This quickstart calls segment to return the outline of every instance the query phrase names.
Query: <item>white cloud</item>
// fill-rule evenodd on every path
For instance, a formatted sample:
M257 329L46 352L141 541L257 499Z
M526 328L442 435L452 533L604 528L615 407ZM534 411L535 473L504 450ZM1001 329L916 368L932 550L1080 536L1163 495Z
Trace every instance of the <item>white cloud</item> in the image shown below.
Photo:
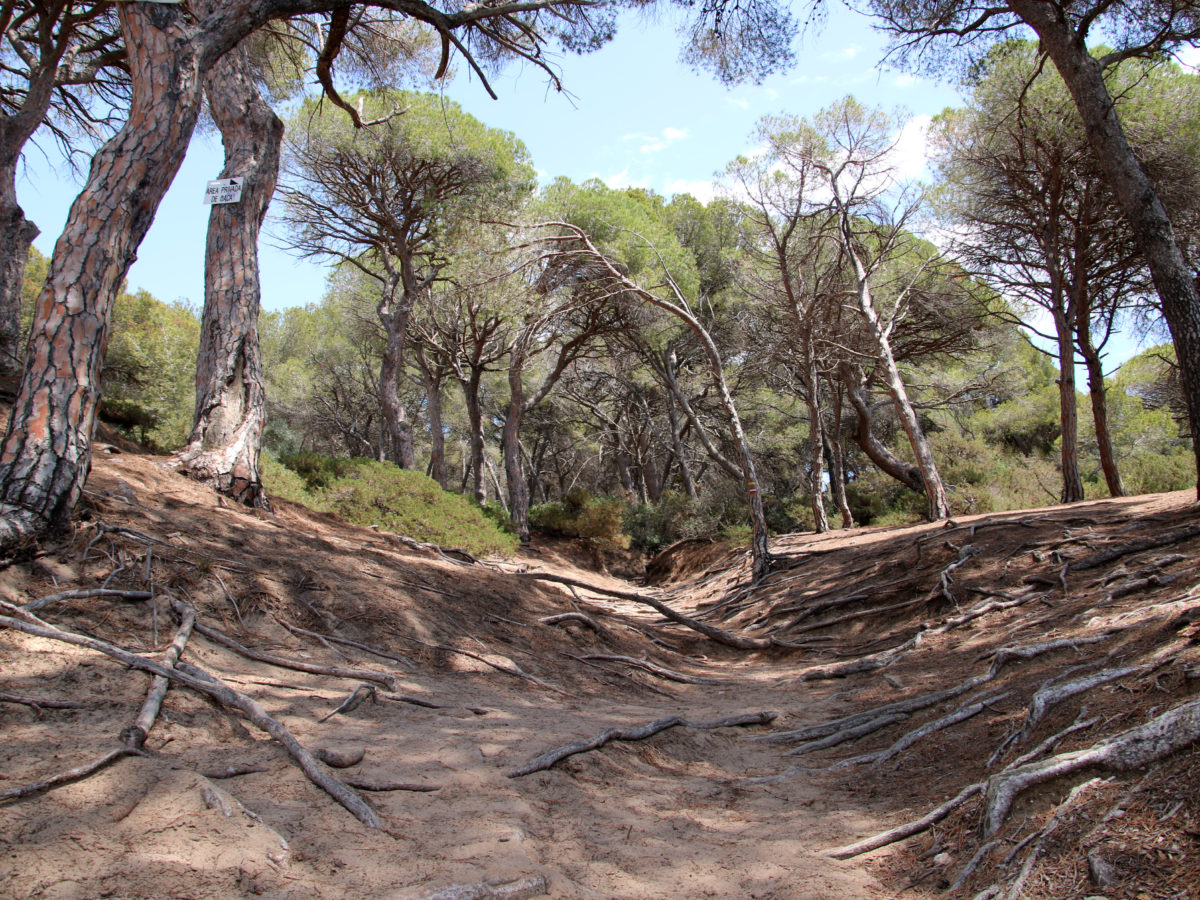
M684 139L688 136L688 131L685 129L680 129L669 127L665 127L663 131L664 137L672 141Z
M1193 70L1200 70L1200 47L1192 46L1185 46L1176 51L1175 55L1181 64Z
M731 105L743 110L748 110L750 107L750 102L743 99L729 97L727 100Z
M667 196L684 193L689 194L704 203L708 203L715 197L716 189L713 181L677 179L666 179L663 183L663 193Z
M831 50L820 54L819 59L827 61L854 60L863 49L861 45L853 44L837 50Z
M644 154L661 152L677 141L685 139L688 135L688 130L669 127L665 127L659 135L650 136L646 135L637 135L636 137L643 141L639 151Z
M893 162L896 168L896 175L903 180L917 178L925 173L927 158L927 138L932 119L931 115L918 115L907 121L902 127L897 137L893 153Z
M914 86L918 83L918 79L914 76L905 72L894 79L894 85L899 88L906 88Z
M628 188L649 188L649 177L643 176L635 180L630 177L629 169L627 168L619 172L600 179L610 188L616 190Z

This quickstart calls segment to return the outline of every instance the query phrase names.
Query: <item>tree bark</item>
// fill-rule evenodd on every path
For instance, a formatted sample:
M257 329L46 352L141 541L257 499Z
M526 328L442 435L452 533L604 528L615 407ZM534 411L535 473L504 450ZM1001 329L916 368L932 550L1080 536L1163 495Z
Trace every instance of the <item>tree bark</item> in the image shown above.
M0 249L0 303L0 377L15 377L21 373L23 360L20 321L22 291L26 264L31 246L39 231L34 223L25 218L23 210L17 201L15 190L15 160L13 165L0 165Z
M487 503L487 495L483 461L485 451L483 431L483 419L479 393L482 373L473 368L467 378L460 380L468 418L470 467L472 472L472 492L476 501L481 505Z
M244 178L240 202L212 205L207 236L205 299L198 358L195 418L188 444L171 459L179 470L249 506L270 509L259 467L265 412L265 390L257 325L261 295L258 255L258 236L276 185L284 126L258 92L245 48L236 47L219 60L205 79L211 113L222 134L226 160L220 178Z
M419 342L414 348L416 358L422 377L426 398L431 440L431 453L429 475L444 489L448 489L448 482L445 452L445 434L442 420L440 396L442 379L444 370L435 370L426 358Z
M668 423L671 433L675 456L679 467L680 476L687 498L694 502L698 500L698 492L683 442L675 403L672 392L668 390L666 400Z
M925 493L925 488L919 468L896 456L878 439L873 430L871 409L862 389L860 377L843 366L841 374L847 395L856 413L856 429L853 435L855 441L872 462L884 472L917 493Z
M824 465L825 439L823 415L820 402L820 387L813 346L812 331L807 330L803 339L804 344L803 357L805 365L805 378L808 387L806 400L809 416L810 469L809 476L809 486L814 523L814 531L819 534L827 533L830 529L824 502Z
M380 366L379 390L388 434L392 443L392 461L401 469L412 469L415 464L412 429L406 410L399 396L399 391L403 369L403 356L407 336L408 310L403 308L390 315L379 314L385 330L385 347Z
M114 297L187 150L200 106L199 69L203 57L189 39L192 33L182 8L170 4L121 4L119 10L132 81L132 107L124 127L93 157L87 184L73 204L52 258L48 279L37 302L27 362L0 455L0 546L10 548L36 533L67 523L90 469L92 436L100 397L100 370L107 344L110 313Z
M848 530L854 527L853 513L850 508L846 492L846 479L843 450L841 442L842 420L842 387L831 380L831 388L833 392L833 428L826 431L830 464L831 484L841 517L841 527Z
M524 357L514 348L508 369L508 380L510 395L502 432L502 444L509 500L510 521L516 526L519 540L524 543L531 539L529 516L529 492L520 457L520 426L525 404L523 379Z
M1102 68L1054 5L1034 0L1009 0L1008 6L1037 32L1044 48L1066 84L1083 121L1087 137L1109 185L1132 230L1134 240L1148 265L1174 342L1187 406L1194 453L1200 474L1200 290L1186 262L1163 202L1129 143L1104 80ZM1200 497L1200 479L1196 487Z
M1101 467L1111 497L1126 497L1126 491L1120 474L1110 428L1107 407L1107 395L1101 358L1091 339L1090 328L1084 323L1078 323L1077 328L1077 339L1080 352L1087 368L1090 399Z
M1061 440L1061 461L1063 488L1061 499L1063 503L1079 502L1085 498L1079 467L1078 444L1078 430L1074 357L1074 333L1072 325L1061 312L1056 311L1054 315L1058 345L1060 375L1058 381L1060 406Z

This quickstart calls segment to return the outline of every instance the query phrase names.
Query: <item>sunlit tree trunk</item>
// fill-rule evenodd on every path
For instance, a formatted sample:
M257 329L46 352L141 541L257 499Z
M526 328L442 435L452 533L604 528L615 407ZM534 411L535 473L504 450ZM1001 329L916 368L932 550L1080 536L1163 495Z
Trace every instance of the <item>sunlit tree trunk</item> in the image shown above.
M100 393L100 370L108 340L109 319L114 297L186 152L200 106L199 57L188 40L186 14L179 6L135 2L119 6L131 75L132 101L126 125L94 156L85 187L72 206L52 258L47 282L37 301L26 366L0 454L0 546L10 547L34 533L66 523L82 489L91 465L91 444Z
M847 396L856 412L856 429L853 436L855 441L872 462L886 474L918 493L924 493L924 485L919 468L898 457L879 440L873 429L873 417L869 401L864 392L861 373L844 363L840 372Z
M1100 461L1110 496L1115 497L1126 497L1126 491L1119 471L1109 423L1106 388L1101 357L1092 341L1089 323L1078 319L1076 326L1076 335L1079 350L1087 369L1089 392Z
M444 369L435 369L426 357L419 343L414 348L414 354L421 373L425 392L431 439L431 453L429 475L445 489L448 487L445 453L445 436L441 408L441 385L444 374Z
M824 502L824 463L825 441L823 414L821 407L819 378L815 362L812 333L809 329L803 336L803 358L805 366L804 378L807 383L806 401L809 415L809 442L810 446L809 487L814 523L814 531L819 534L827 533L830 529Z
M833 395L833 428L827 432L832 489L839 509L842 529L852 529L854 525L853 513L850 508L846 491L846 478L843 449L841 442L842 420L842 387L831 379L830 385Z
M525 403L523 379L524 357L514 348L508 369L509 399L502 431L502 445L509 498L508 502L510 521L515 525L520 542L528 542L531 537L529 518L529 489L520 460L520 424L523 416Z
M210 214L207 242L204 309L197 366L197 390L194 423L187 445L171 459L181 471L248 505L269 509L259 467L265 411L265 390L257 325L261 296L258 253L259 232L276 185L284 126L258 92L245 49L238 46L225 55L207 76L206 87L210 109L223 138L226 161L219 178L243 178L240 202L214 205Z

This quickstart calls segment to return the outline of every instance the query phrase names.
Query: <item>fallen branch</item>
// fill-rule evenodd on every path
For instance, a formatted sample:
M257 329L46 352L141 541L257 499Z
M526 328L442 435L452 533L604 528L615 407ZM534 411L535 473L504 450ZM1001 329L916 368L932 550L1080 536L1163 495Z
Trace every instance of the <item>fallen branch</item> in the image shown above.
M263 651L254 650L246 647L222 632L210 626L197 623L196 630L209 639L230 649L247 658L279 667L308 673L333 677L371 681L383 685L392 691L396 690L396 682L393 675L369 669L318 665Z
M129 666L176 681L211 697L224 705L241 710L252 722L284 746L309 778L369 827L381 827L375 813L356 795L335 779L294 737L281 723L269 716L256 700L231 688L208 673L182 662L174 669L96 638L60 629L30 615L36 621L27 621L0 614L0 624L32 635L88 648L109 656ZM191 608L177 600L172 603L182 616ZM25 611L0 600L0 607L20 614Z
M709 730L718 728L768 724L776 717L777 713L765 711L740 715L711 722L695 722L679 716L671 716L629 729L609 729L589 739L560 747L546 752L507 773L508 778L521 777L538 771L547 770L562 760L577 754L597 749L615 741L632 741L643 740L671 728L681 726L702 730Z

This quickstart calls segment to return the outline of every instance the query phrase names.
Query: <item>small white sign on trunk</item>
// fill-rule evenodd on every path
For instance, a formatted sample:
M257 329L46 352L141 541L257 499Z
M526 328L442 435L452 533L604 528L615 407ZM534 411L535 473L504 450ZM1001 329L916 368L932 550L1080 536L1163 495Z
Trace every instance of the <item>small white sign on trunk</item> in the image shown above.
M208 182L203 203L208 204L224 204L240 202L243 185L244 177L236 177Z

